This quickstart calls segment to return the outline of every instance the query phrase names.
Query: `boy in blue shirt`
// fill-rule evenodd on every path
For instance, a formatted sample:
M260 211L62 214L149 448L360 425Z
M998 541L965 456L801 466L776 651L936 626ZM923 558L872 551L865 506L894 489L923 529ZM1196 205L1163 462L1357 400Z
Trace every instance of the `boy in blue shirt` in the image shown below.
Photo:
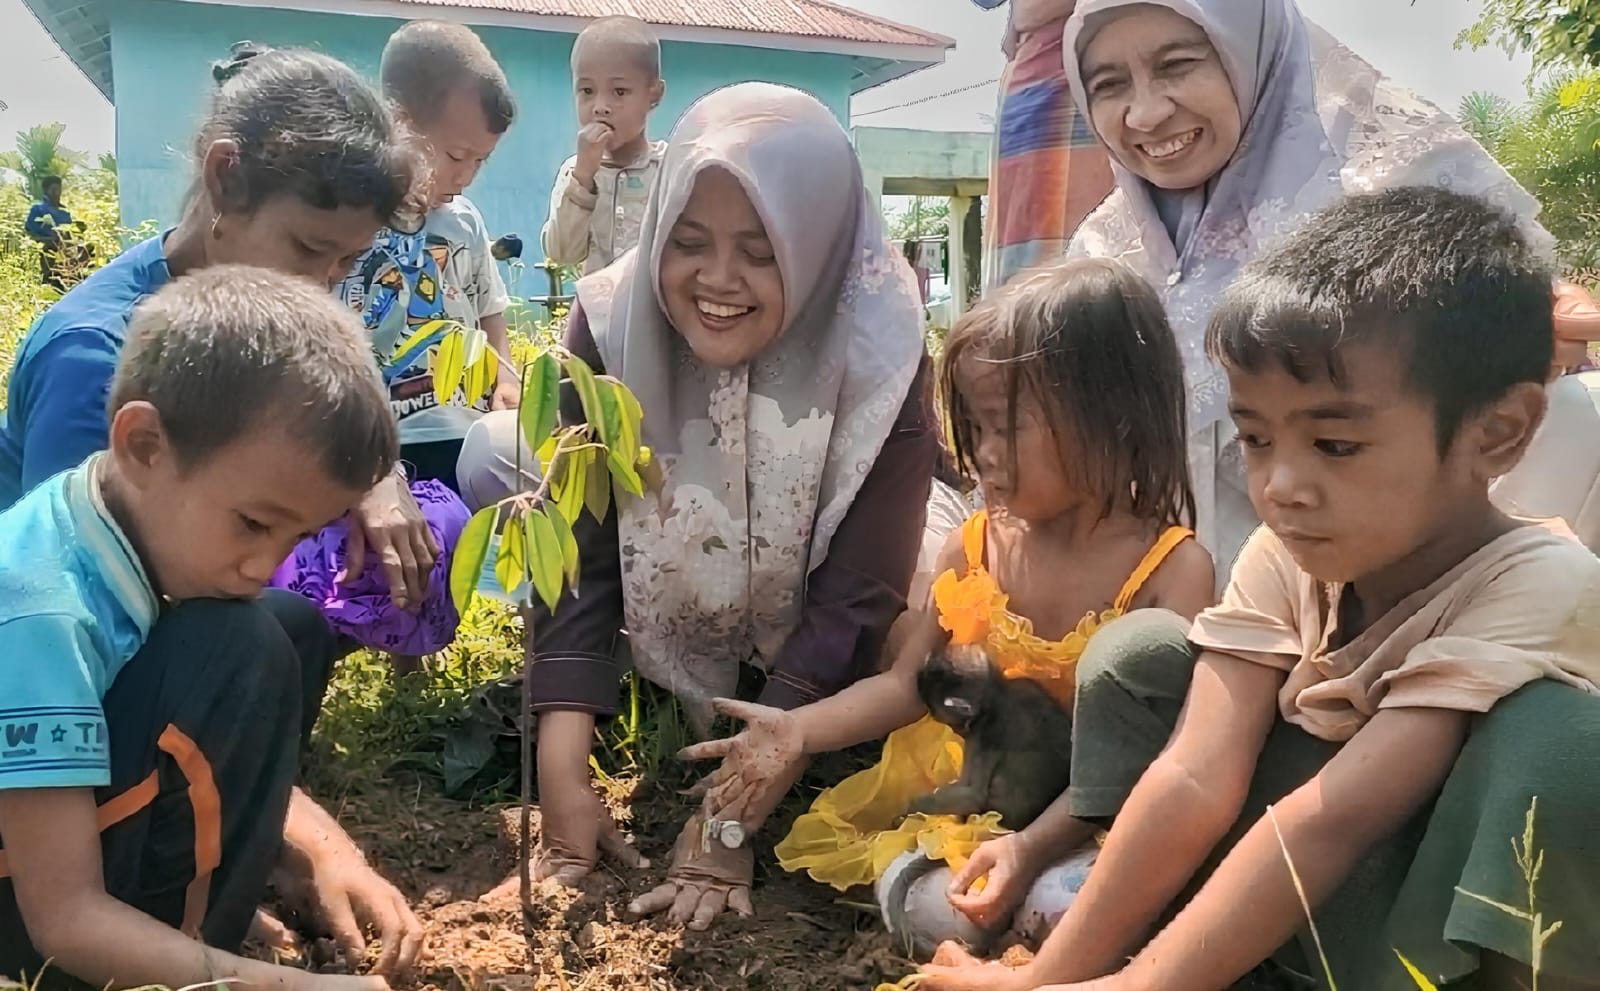
M189 985L226 981L283 988L386 987L383 978L323 977L234 956L253 924L271 871L296 879L348 951L362 951L361 924L376 928L384 945L379 974L405 971L420 949L421 927L398 893L366 866L355 846L328 815L293 787L299 750L317 713L334 653L333 636L310 605L288 595L259 598L262 586L298 541L348 511L395 464L396 430L359 324L318 286L257 269L216 265L167 285L136 310L111 388L108 449L39 485L0 515L0 975L65 974L96 986Z

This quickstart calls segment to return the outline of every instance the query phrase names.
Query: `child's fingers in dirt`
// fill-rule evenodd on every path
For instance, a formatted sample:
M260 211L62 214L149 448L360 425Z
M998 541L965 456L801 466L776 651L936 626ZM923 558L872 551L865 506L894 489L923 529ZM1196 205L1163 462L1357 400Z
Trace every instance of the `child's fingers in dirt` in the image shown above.
M298 948L299 940L295 933L274 916L264 909L258 909L250 927L249 938L277 951L292 952Z
M382 976L403 976L409 973L417 961L423 946L425 928L401 895L396 891L390 897L390 903L382 912L379 931L383 950L373 971ZM375 906L374 914L381 910Z

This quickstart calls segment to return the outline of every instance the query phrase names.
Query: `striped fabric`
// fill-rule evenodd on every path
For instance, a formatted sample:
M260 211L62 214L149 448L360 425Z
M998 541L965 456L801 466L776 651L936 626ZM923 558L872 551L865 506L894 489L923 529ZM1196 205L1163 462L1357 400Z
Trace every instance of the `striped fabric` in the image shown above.
M1062 45L1064 22L1055 22L1023 37L1001 80L985 246L984 281L986 289L1001 286L1018 272L1061 256L1074 230L1108 195L1114 186L1109 157L1074 104L1064 67Z

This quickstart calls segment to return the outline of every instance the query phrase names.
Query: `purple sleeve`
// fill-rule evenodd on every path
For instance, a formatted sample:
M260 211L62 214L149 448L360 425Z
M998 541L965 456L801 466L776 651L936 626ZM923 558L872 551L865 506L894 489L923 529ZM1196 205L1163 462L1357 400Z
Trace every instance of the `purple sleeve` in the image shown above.
M928 391L929 361L924 358L895 426L832 541L827 559L809 577L800 625L785 644L770 672L760 702L788 710L830 695L874 670L891 625L903 610L921 544L932 477L939 449Z
M535 710L579 710L607 716L617 711L619 674L613 655L624 619L620 556L615 504L604 522L599 524L585 511L572 528L580 550L579 596L564 595L553 613L536 601L531 617L535 650L527 675L531 680ZM563 345L598 373L604 370L585 315L574 305L567 326ZM584 414L574 390L564 386L562 397L562 418L566 423L581 422Z

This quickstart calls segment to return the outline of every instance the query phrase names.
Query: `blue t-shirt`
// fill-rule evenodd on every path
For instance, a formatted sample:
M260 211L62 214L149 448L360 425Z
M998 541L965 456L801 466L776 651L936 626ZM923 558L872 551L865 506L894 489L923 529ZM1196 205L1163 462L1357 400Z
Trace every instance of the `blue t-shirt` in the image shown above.
M0 510L10 506L41 481L81 463L87 456L106 447L109 429L108 403L109 389L134 305L170 280L162 235L135 246L86 279L41 315L20 344L9 383L7 407L0 425Z
M120 670L145 642L158 614L158 600L134 550L105 507L95 478L97 455L78 468L55 476L0 514L0 790L48 787L100 787L110 783L110 751L102 700Z
M25 225L26 231L31 235L41 238L47 238L58 229L70 225L73 221L72 215L64 207L52 206L44 201L39 201L31 206Z

